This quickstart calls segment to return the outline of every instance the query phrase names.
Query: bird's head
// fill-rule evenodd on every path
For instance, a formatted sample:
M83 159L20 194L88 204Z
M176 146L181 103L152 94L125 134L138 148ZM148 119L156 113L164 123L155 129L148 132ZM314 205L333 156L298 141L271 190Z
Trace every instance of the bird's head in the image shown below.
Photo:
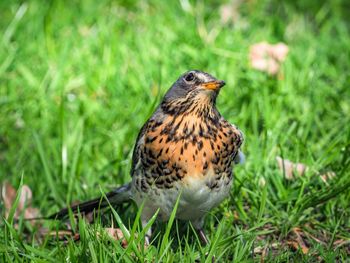
M162 105L163 110L175 113L180 113L197 108L209 108L215 105L216 98L220 90L225 84L224 80L219 80L207 73L197 70L192 70L181 75L175 83L171 87L165 95L163 100Z

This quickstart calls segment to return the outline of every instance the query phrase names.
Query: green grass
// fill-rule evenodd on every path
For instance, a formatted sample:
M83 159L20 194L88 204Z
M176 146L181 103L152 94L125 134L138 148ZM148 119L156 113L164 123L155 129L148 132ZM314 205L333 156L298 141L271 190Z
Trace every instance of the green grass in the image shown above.
M211 241L211 246L201 247L190 226L181 230L183 223L174 220L171 233L168 226L159 226L159 233L148 250L142 247L144 233L139 225L137 209L118 209L109 215L132 239L127 249L100 232L109 221L88 225L81 219L75 229L82 235L79 242L69 241L67 245L52 238L39 242L34 239L35 230L22 221L18 230L13 227L12 220L0 222L0 261L69 262L153 261L176 262L210 261L213 254L220 261L258 261L262 258L256 247L270 247L264 256L264 261L345 261L350 255L350 124L350 32L349 5L344 1L268 1L248 1L240 6L240 18L237 23L224 25L220 22L219 1L170 1L80 1L5 1L0 3L0 181L8 180L18 188L22 179L33 191L33 205L47 216L75 200L86 200L130 180L131 152L139 129L158 104L162 96L179 75L189 69L202 69L227 82L218 99L218 108L226 119L239 126L245 135L244 151L247 158L246 165L235 168L235 180L230 198L207 216L205 227ZM248 62L249 45L265 40L272 43L285 42L291 49L278 78L252 69ZM306 174L291 181L285 180L274 159L277 155L310 166ZM301 229L304 241L310 249L307 254L294 250L286 243L294 238L293 230L297 227ZM321 179L317 171L335 171L336 177L326 185ZM52 229L58 228L58 222L47 222ZM337 247L337 239L349 242Z

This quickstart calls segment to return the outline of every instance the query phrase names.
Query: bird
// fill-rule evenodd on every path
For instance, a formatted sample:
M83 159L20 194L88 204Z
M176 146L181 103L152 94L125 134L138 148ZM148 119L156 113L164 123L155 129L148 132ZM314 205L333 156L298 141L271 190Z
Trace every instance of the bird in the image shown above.
M242 163L245 157L241 149L244 138L243 134L238 127L230 123L222 117L216 106L216 100L221 89L225 84L224 80L219 80L208 73L198 70L190 70L181 75L165 94L161 102L150 117L142 127L137 137L132 156L131 174L131 181L119 187L106 194L105 199L98 198L63 209L48 218L53 219L62 219L68 215L69 209L73 212L88 213L111 205L116 206L129 201L134 201L139 208L142 204L141 223L144 228L151 218L158 212L157 219L161 221L168 221L177 201L176 219L190 221L197 233L200 240L203 244L208 244L208 239L204 231L204 221L206 214L228 197L233 183L233 168L235 164ZM149 244L153 229L149 228L145 236L146 243Z

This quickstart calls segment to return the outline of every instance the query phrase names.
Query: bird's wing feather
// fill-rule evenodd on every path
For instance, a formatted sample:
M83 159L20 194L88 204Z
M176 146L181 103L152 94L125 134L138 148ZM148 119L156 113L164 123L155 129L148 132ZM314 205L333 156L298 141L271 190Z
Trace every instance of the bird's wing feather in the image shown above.
M143 138L143 137L147 131L150 125L150 122L155 121L162 121L160 120L164 119L164 114L159 106L158 108L154 113L146 122L142 127L139 132L137 138L135 142L135 145L133 151L132 160L131 175L132 178L135 172L136 166L139 161L141 156L140 151L140 146L144 143Z
M137 137L133 151L132 159L131 176L132 177L133 177L135 170L136 164L138 163L140 156L140 151L139 153L140 147L140 141L143 136L144 135L146 130L148 126L149 121L152 117L143 125L143 126L139 132Z

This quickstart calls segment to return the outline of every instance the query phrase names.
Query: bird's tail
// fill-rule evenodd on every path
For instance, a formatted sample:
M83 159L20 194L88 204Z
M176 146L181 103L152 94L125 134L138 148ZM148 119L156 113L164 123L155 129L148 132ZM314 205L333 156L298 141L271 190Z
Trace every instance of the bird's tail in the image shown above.
M80 212L82 214L86 214L109 206L109 202L112 205L119 205L123 203L131 200L131 183L129 183L119 187L106 194L107 201L105 198L101 197L81 203L61 210L45 218L46 219L62 219L68 216L70 209L74 213Z

